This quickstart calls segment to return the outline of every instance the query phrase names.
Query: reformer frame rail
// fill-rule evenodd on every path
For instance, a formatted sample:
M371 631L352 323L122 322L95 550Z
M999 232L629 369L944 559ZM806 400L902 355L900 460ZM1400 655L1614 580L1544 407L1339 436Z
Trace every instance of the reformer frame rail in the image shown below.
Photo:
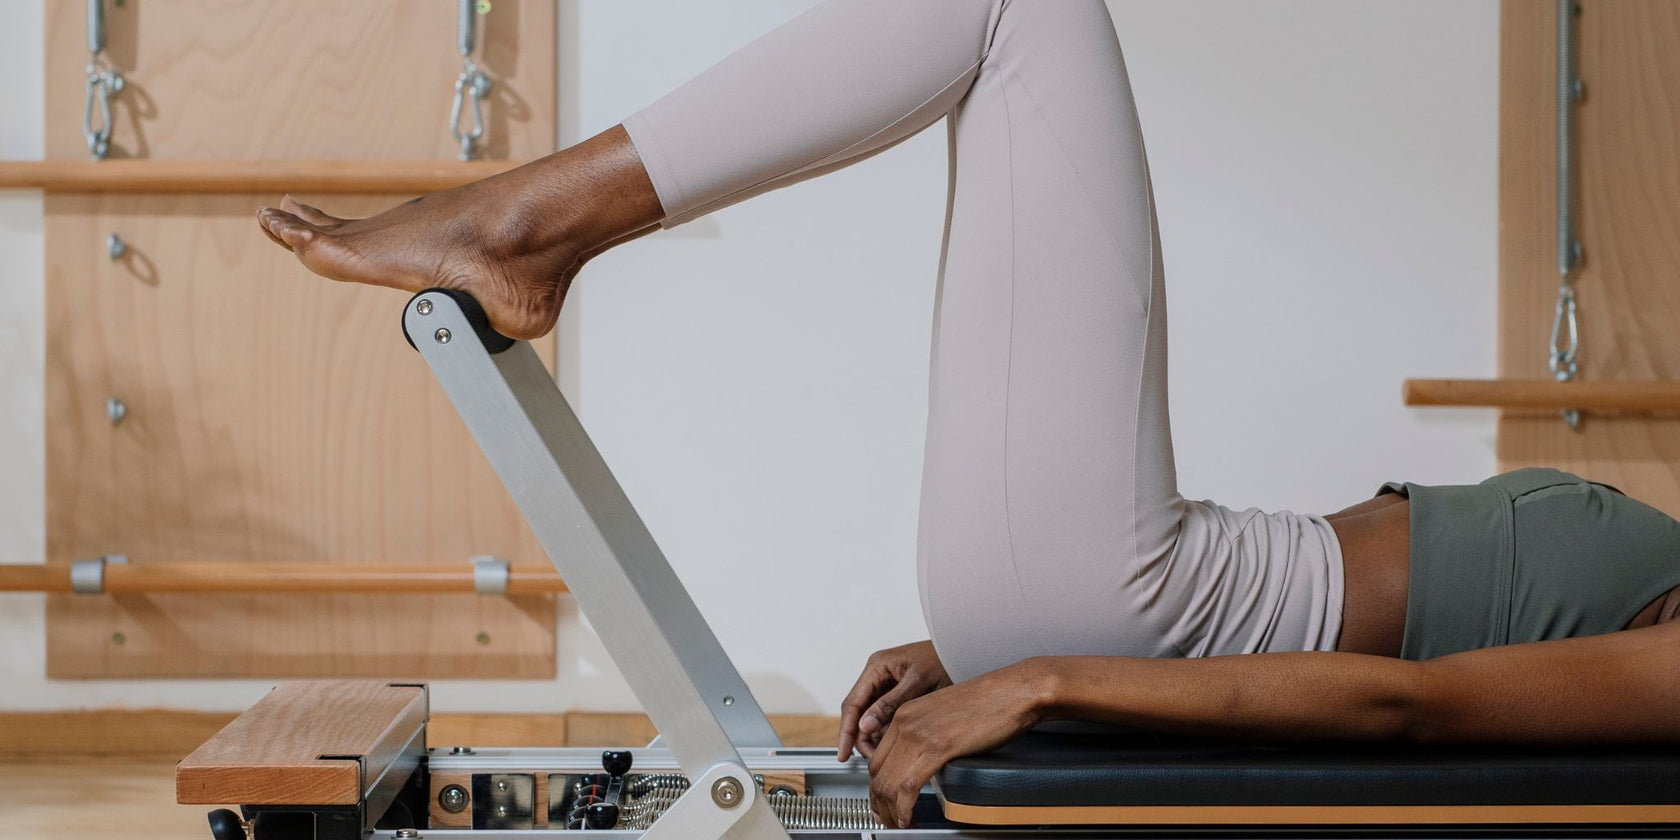
M477 302L463 293L433 288L411 298L402 315L405 334L431 368L655 726L676 762L695 784L644 837L787 838L787 833L764 800L736 747L781 747L777 734L532 347L493 332Z

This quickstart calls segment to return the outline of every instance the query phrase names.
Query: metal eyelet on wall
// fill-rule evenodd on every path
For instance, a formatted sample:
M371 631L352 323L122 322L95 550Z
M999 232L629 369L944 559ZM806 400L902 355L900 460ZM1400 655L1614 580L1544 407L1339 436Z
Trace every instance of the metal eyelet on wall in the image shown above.
M113 123L110 98L121 92L125 84L123 76L108 64L104 56L106 41L105 0L87 0L87 40L90 56L87 73L83 126L83 132L92 160L102 160L107 156ZM96 104L100 114L100 123L97 129L93 123Z
M459 160L469 161L477 158L485 127L483 103L492 90L492 80L471 60L477 44L477 19L479 14L489 12L490 4L485 0L459 0L458 15L458 50L463 62L463 70L455 83L451 117L451 131L460 148ZM463 130L464 107L470 102L472 125L471 130Z
M1562 382L1572 381L1579 372L1580 339L1577 304L1573 276L1583 259L1582 245L1574 236L1573 199L1573 140L1575 108L1584 96L1584 87L1576 69L1575 20L1581 10L1574 0L1559 0L1557 11L1557 151L1556 168L1557 190L1557 263L1560 279L1549 344L1549 367L1556 380ZM1562 411L1562 418L1571 429L1579 428L1580 412L1574 408Z

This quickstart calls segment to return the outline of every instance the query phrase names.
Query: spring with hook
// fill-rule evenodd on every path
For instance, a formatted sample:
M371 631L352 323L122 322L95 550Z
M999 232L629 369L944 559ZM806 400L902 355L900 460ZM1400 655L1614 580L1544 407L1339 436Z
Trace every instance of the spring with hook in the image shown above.
M90 60L86 70L86 92L83 123L83 133L92 160L102 160L107 156L113 123L110 99L124 88L125 82L123 76L108 64L103 55L106 43L104 0L88 0L87 11L88 30L87 35ZM100 115L99 128L94 128L94 113L96 105Z
M476 158L485 129L483 102L489 95L493 86L491 79L475 64L471 57L477 42L477 19L481 5L475 0L459 0L458 15L458 50L463 62L463 70L455 82L451 116L451 133L460 147L459 160L468 161ZM463 116L470 105L472 127L468 130L463 129Z

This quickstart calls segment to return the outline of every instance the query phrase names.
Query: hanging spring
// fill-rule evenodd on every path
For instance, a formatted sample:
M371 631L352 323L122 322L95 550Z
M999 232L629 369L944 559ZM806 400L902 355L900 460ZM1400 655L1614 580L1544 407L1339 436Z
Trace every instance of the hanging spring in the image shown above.
M83 127L83 133L92 159L99 160L106 158L113 124L110 98L121 92L125 83L122 75L109 65L103 55L106 43L104 0L87 0L87 41L90 52L90 60L86 70L87 75ZM94 114L96 103L100 116L99 127L94 129Z
M1579 370L1580 335L1573 276L1582 259L1582 248L1574 233L1573 203L1574 121L1576 104L1583 98L1584 88L1576 68L1575 30L1576 0L1557 0L1557 81L1556 162L1557 222L1556 239L1559 285L1549 343L1549 367L1556 381L1566 382L1575 378ZM1561 415L1570 428L1577 428L1580 421L1579 410L1567 409Z
M458 50L463 60L463 70L455 83L451 119L451 131L460 148L459 159L465 161L474 160L479 152L479 143L484 133L485 125L482 103L492 90L492 81L471 59L477 43L477 19L479 12L479 0L459 0L458 13ZM463 115L470 102L472 128L463 130Z

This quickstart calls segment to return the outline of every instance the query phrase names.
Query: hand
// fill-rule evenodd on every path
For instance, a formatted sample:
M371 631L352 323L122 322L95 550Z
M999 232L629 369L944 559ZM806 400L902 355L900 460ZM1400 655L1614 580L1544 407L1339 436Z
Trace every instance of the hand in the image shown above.
M952 684L930 641L922 641L879 651L870 656L862 673L843 703L838 744L838 759L843 762L850 758L854 745L866 758L872 756L882 735L900 707L910 700Z
M878 819L890 826L908 828L912 810L922 787L952 758L985 752L1004 744L1043 720L1055 699L1050 669L1040 661L1028 660L905 703L870 758L870 804Z

